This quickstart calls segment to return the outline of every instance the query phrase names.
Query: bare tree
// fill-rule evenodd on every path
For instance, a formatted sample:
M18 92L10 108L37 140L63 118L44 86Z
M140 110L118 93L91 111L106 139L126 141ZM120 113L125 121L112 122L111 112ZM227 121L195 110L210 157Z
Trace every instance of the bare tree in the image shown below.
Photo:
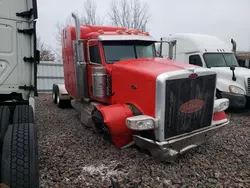
M43 61L55 61L56 57L55 59L55 54L50 48L46 47L46 46L43 41L42 41L40 36L38 36L37 39L37 49L40 50L40 60Z
M80 18L81 24L92 25L102 25L103 23L98 15L97 11L97 7L95 1L93 0L85 0L84 3L84 11L82 15L80 15L77 11L76 13ZM57 22L56 29L57 27L57 32L54 34L59 45L61 45L61 37L63 28L70 24L74 24L74 23L73 19L71 15L69 15L64 22Z
M102 25L103 23L100 18L97 14L97 8L96 4L94 0L85 0L84 5L84 14L82 14L81 18L81 22L82 24L91 25Z
M59 44L60 46L61 44L61 37L63 28L64 28L68 25L70 25L74 23L72 18L70 14L63 23L58 21L57 20L56 29L56 33L54 35L56 39Z
M118 26L136 29L140 29L145 32L148 20L150 17L147 3L141 3L140 0L122 0L116 1L118 0L113 0L110 5L110 12L108 15L110 20L113 25Z

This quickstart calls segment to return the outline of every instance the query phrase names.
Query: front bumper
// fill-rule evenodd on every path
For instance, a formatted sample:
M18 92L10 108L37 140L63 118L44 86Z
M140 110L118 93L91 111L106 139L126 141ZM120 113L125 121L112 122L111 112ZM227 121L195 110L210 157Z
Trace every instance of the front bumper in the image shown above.
M245 95L234 94L226 92L222 92L221 94L223 98L225 98L229 99L230 103L230 107L233 108L245 108L247 103L247 99Z
M137 135L134 135L133 137L135 144L144 149L149 150L153 157L160 161L170 162L175 160L177 156L184 153L185 152L202 144L215 134L226 125L230 122L227 119L227 121L221 124L220 125L207 127L199 130L194 131L191 133L186 133L188 134L177 136L179 137L172 138L163 142L154 141Z
M250 96L245 97L247 98L247 105L246 103L247 108L250 108Z

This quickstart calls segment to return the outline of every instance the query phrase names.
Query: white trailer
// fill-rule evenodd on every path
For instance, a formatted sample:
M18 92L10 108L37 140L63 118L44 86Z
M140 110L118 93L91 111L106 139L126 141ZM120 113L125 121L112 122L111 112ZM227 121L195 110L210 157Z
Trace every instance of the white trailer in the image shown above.
M176 60L184 63L193 64L199 66L210 68L217 72L217 87L216 98L228 98L230 102L230 107L239 108L245 108L250 96L250 70L246 68L240 67L233 52L230 45L221 40L215 36L201 34L183 33L177 34L172 34L168 36L161 39L161 56ZM236 43L232 40L233 48L236 48Z
M36 0L1 0L0 3L0 85L0 135L1 161L0 165L1 169L1 182L11 188L39 188L38 151L34 112L35 109L34 96L37 96L36 80L37 64L39 61L39 51L36 50L36 29L37 9L37 4Z

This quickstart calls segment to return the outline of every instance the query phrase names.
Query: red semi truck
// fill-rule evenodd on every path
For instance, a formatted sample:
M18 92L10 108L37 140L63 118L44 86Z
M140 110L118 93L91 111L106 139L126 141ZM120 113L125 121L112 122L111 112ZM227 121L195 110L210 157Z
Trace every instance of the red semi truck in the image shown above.
M155 48L156 40L147 33L136 30L130 30L126 28L98 26L80 25L79 19L73 12L72 16L75 20L76 26L67 26L62 32L62 48L65 85L53 84L53 101L61 107L70 101L73 108L80 112L83 124L93 128L96 132L101 133L118 148L125 148L134 144L150 152L153 156L162 161L174 160L178 155L202 144L230 122L224 112L228 107L229 103L228 99L216 99L215 95L216 87L216 73L208 69L180 63L166 59L157 56Z

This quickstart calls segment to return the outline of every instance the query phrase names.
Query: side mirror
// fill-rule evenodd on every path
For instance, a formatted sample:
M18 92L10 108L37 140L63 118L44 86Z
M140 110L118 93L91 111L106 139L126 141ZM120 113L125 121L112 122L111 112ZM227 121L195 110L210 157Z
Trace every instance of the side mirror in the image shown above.
M236 81L235 71L234 73L235 69L235 67L233 66L231 66L230 69L231 70L233 75L232 78L233 81Z

